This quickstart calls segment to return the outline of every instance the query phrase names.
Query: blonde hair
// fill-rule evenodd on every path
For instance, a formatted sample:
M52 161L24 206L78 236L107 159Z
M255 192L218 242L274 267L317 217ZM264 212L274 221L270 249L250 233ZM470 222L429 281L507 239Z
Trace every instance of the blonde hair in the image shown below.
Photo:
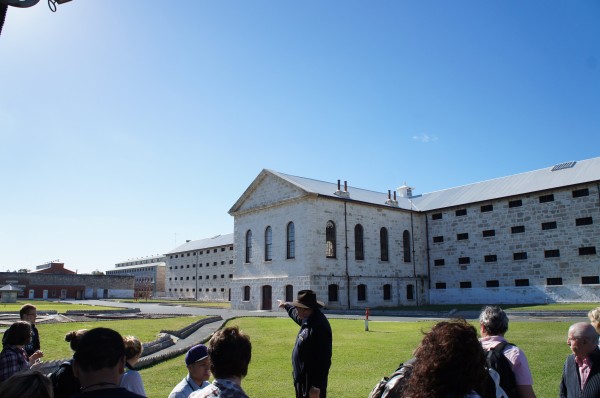
M125 347L125 351L126 359L129 360L141 354L143 350L142 344L138 338L134 336L124 336L123 338Z
M591 323L599 334L600 332L600 307L598 307L594 309L590 311L589 310L588 317Z

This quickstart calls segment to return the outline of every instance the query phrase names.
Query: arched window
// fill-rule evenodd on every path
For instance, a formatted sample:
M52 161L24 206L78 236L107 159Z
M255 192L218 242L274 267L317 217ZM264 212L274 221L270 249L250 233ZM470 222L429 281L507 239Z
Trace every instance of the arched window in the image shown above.
M287 249L286 258L289 259L295 258L295 229L294 224L293 222L289 222L287 226L286 240L287 242Z
M248 230L246 234L245 245L245 260L246 264L251 262L252 254L252 231Z
M404 262L411 262L411 255L410 238L410 234L408 230L403 231L403 242L404 258Z
M294 300L293 290L293 286L291 285L286 285L285 288L285 300L286 302L290 302Z
M354 229L355 247L355 259L358 260L364 260L364 254L363 231L363 227L359 224L357 224Z
M383 287L383 299L386 300L391 300L391 284L385 284Z
M265 261L271 261L272 259L272 230L270 226L266 226L268 227L265 230L265 247L264 249Z
M328 221L326 225L326 257L331 258L336 258L336 230L335 225L332 221Z
M408 301L409 300L414 300L414 285L410 284L406 286L408 287L407 288L406 291Z
M332 284L328 285L328 302L337 302L338 300L338 292L339 288L337 284Z
M381 261L389 261L388 248L388 233L386 228L382 227L380 230L380 251Z
M244 286L243 291L243 301L250 301L250 286Z
M359 284L357 287L357 295L358 301L365 301L366 299L366 285L362 284Z

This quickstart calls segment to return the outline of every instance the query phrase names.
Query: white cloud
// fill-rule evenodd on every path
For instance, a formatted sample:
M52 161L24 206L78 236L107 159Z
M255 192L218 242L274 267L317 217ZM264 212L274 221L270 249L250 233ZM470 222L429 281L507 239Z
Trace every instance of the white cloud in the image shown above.
M413 140L418 141L425 143L434 142L438 140L437 136L433 135L423 134L419 135L412 136Z

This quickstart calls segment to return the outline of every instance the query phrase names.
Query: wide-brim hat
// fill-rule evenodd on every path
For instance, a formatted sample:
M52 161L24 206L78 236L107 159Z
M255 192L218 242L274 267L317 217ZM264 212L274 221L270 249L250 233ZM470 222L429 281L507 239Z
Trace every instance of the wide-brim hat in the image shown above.
M324 303L316 300L316 294L311 290L302 290L298 292L297 299L291 303L293 306L303 308L309 308L311 309L324 307Z

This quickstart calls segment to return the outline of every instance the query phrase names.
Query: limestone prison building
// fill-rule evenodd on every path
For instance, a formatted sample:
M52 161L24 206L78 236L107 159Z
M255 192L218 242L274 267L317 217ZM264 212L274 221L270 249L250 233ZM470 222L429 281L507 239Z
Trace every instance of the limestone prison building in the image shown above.
M383 193L347 186L346 182L329 183L263 169L229 211L234 218L235 266L231 286L231 301L233 309L266 310L275 308L277 299L293 300L300 289L312 289L329 308L336 309L454 303L532 303L600 300L600 261L597 251L600 241L600 158L569 162L534 171L419 195L407 186Z

